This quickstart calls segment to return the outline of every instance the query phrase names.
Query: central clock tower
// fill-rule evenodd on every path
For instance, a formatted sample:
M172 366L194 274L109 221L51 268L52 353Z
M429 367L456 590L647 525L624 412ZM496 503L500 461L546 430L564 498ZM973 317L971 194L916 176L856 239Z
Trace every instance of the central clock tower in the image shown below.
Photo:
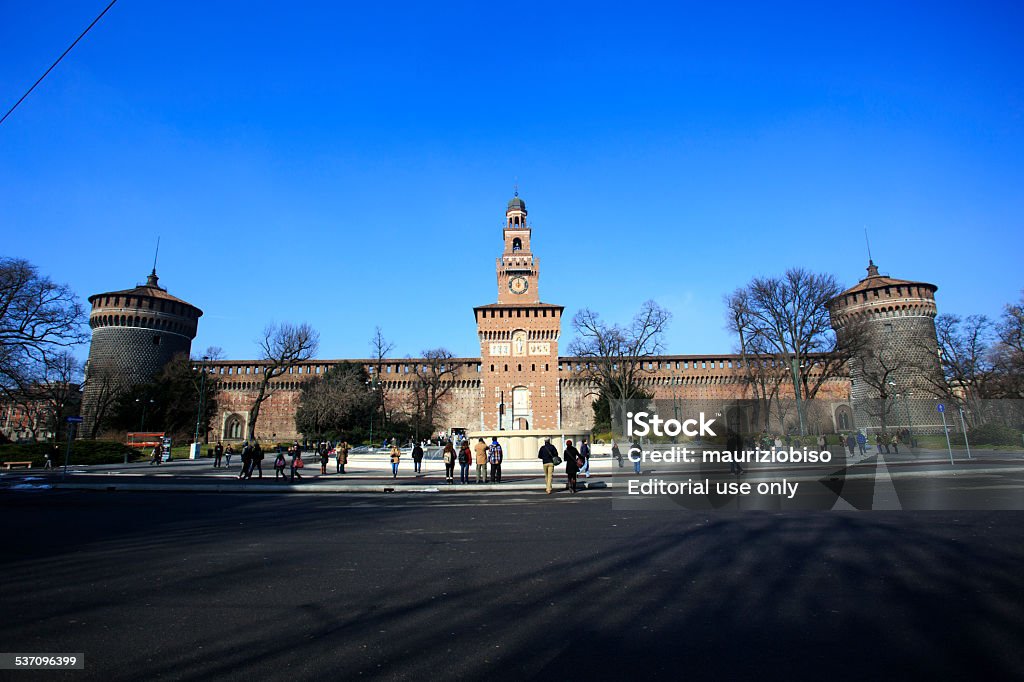
M516 194L508 203L505 225L503 231L504 249L496 264L499 303L539 303L538 282L539 260L533 256L531 249L531 229L526 223L527 211L525 202Z
M504 248L496 263L498 302L474 308L481 347L482 398L481 429L488 431L547 430L561 428L558 371L558 344L563 306L542 303L539 294L539 259L534 256L531 247L532 230L527 223L527 206L517 193L508 203L503 231Z

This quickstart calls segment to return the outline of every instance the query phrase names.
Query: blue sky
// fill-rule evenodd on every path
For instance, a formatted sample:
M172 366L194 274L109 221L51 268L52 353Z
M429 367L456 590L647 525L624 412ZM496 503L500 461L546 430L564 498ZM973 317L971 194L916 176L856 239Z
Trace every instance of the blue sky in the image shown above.
M0 219L5 255L25 257L84 296L140 283L149 271L156 236L162 237L159 273L168 290L205 310L193 350L220 345L230 358L254 358L261 329L270 321L308 321L321 331L321 358L365 357L375 324L396 342L397 357L441 345L464 357L479 354L471 307L496 300L494 261L501 249L500 224L516 178L534 226L534 249L542 259L541 297L568 310L590 307L612 320L626 321L645 299L654 298L675 314L666 345L674 353L728 353L734 343L723 327L723 296L755 275L780 273L793 264L833 273L848 286L865 274L864 226L870 231L875 261L892 276L936 282L941 312L998 314L1003 304L1020 297L1024 160L1024 9L1012 3L862 3L816 8L801 4L403 3L149 3L121 0L0 128ZM5 111L107 3L0 1L0 103Z

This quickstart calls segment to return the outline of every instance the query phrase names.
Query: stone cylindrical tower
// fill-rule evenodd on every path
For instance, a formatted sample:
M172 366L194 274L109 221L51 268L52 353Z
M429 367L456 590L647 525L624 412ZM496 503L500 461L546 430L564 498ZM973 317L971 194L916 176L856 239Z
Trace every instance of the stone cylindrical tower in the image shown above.
M109 413L109 409L119 393L130 387L150 381L175 356L181 353L189 354L202 310L169 294L159 286L155 268L144 284L131 289L96 294L88 298L91 307L89 323L92 329L92 340L86 368L82 408L83 423L80 434L85 437L95 437Z
M942 382L934 321L937 311L935 300L936 284L898 279L880 274L873 261L869 261L866 278L828 302L830 321L841 343L858 349L849 364L855 425L869 435L882 430L891 431L903 429L932 430L937 420L934 397L938 395Z

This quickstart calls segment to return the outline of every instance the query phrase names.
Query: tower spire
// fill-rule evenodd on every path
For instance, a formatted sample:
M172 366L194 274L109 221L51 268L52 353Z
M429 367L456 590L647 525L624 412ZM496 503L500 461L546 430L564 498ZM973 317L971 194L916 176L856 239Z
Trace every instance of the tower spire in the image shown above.
M147 278L146 285L159 288L158 283L158 277L156 273L156 269L158 260L160 238L158 235L154 257L153 266L151 273Z
M879 274L879 270L873 261L867 227L865 225L864 232L869 260L869 264L867 268L868 277L877 277Z

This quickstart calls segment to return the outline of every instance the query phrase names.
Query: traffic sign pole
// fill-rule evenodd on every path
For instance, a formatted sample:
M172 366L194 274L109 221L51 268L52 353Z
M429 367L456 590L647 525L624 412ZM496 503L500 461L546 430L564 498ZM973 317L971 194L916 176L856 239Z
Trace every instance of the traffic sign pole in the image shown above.
M69 462L71 447L77 425L83 422L83 418L78 416L69 416L66 418L67 426L67 444L65 457L65 461L62 473L62 481L66 476L67 470Z
M945 419L945 408L943 403L938 403L937 409L941 416L944 428L944 432L947 444L947 448L950 458L951 465L954 465L954 461L949 436L947 423Z
M964 412L962 408L960 408L959 411L963 434L964 439L968 457L970 459L972 459L968 438L964 416Z

